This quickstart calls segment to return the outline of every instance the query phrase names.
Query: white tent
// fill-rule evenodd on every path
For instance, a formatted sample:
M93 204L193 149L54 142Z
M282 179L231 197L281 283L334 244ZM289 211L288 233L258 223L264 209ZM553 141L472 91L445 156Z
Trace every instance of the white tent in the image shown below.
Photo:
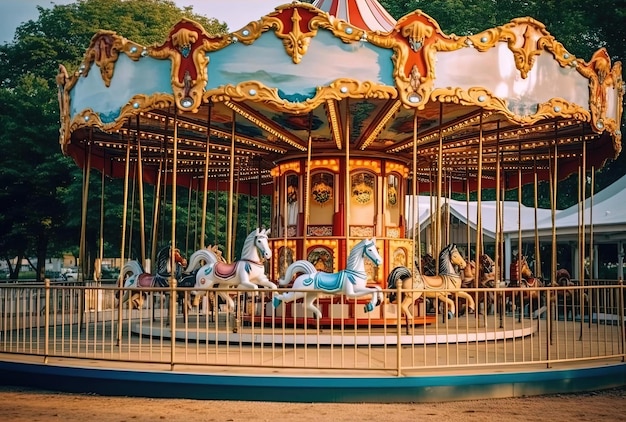
M557 235L577 234L582 215L584 219L584 224L588 231L592 223L594 241L605 241L626 240L626 175L585 201L584 211L580 212L578 204L559 212L556 221ZM545 224L539 227L543 230L552 228L551 224Z
M564 210L555 211L554 220L557 239L561 241L577 241L580 223L583 219L587 243L593 234L594 245L601 243L617 244L618 265L621 270L623 262L623 246L626 242L626 175L616 182L586 200L584 210L577 204ZM516 243L520 232L523 239L532 239L535 235L535 226L541 241L551 240L553 223L551 210L530 208L519 204L515 201L503 201L501 228L505 245L505 257L512 257L512 243ZM431 224L431 216L435 216L436 198L420 196L413 201L407 197L407 212L408 228L412 232L415 222L419 222L420 230L427 235L425 229ZM477 226L477 213L478 203L441 198L442 215L444 215L448 206L452 217L456 217L462 226L470 225L474 239ZM496 229L496 211L497 205L495 201L481 201L481 224L485 242L494 241ZM465 226L456 231L459 236L466 240ZM620 270L617 277L624 277Z

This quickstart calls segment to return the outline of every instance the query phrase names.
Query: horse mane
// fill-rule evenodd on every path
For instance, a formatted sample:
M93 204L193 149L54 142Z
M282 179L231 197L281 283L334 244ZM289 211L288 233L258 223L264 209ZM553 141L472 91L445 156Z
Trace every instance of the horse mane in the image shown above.
M251 232L246 238L243 245L242 250L241 257L249 256L253 252L255 252L259 260L261 257L256 249L255 240L257 236L267 237L268 230L262 230L258 228Z
M254 250L254 240L258 233L258 230L254 231L252 231L246 238L243 246L241 255L242 257L247 256Z
M453 250L456 249L456 244L449 244L440 252L439 259L439 274L448 274L451 265L450 256Z
M346 268L354 268L356 267L355 263L358 258L361 251L367 247L373 241L365 239L355 245L350 252L346 264Z
M157 254L156 263L156 273L162 276L169 277L170 273L167 268L170 256L170 247L169 245L160 249Z

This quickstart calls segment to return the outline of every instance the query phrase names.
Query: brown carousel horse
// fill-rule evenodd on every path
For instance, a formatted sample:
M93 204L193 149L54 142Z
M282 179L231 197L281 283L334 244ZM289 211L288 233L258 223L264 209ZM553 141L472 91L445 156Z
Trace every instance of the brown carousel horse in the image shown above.
M576 310L580 311L580 307L581 303L588 304L588 296L582 289L556 289L554 293L550 298L551 303L557 306L553 317L558 318L561 311L566 319L570 313L573 319ZM577 282L573 281L568 270L564 268L557 270L555 279L551 284L552 287L574 287L579 285Z
M516 286L520 288L520 294L513 293L512 304L513 310L520 307L518 321L521 321L522 315L528 305L529 310L529 314L543 306L543 301L542 292L538 288L544 287L543 281L539 278L534 276L525 256L522 256L521 258L513 262L511 268L511 283L508 287L514 287ZM517 283L513 284L515 280Z
M446 302L448 306L447 314L450 319L455 313L455 302L447 296L451 293L465 299L471 309L475 309L475 304L473 298L461 289L462 276L457 271L457 266L461 271L468 265L459 252L455 244L449 244L439 254L439 275L435 276L421 275L416 267L412 273L408 268L401 266L394 268L387 277L387 289L393 289L402 288L401 297L397 298L395 292L390 293L389 298L391 302L398 301L400 310L405 314L406 322L406 331L409 335L409 326L413 327L413 314L412 309L414 302L422 296L429 297ZM451 292L441 291L445 289ZM443 316L445 322L445 312Z
M122 304L130 301L132 306L141 309L143 306L145 292L138 291L143 288L162 287L169 287L169 279L172 275L171 262L171 246L167 246L158 251L156 262L156 274L146 273L140 262L136 260L128 261L122 268L120 275L120 283L123 283L124 291L121 298ZM173 272L175 279L181 279L182 275L182 269L187 265L187 261L181 254L179 249L175 248L173 256L174 256L175 267Z
M467 260L468 264L463 272L462 288L475 288L476 286L479 288L495 288L495 262L486 254L479 255L479 263L477 266L475 261L469 259ZM484 303L483 307L485 314L489 313L495 302L495 294L492 290L483 294L479 293L476 300L478 309L480 309L480 303ZM476 277L479 277L477 284L476 282Z

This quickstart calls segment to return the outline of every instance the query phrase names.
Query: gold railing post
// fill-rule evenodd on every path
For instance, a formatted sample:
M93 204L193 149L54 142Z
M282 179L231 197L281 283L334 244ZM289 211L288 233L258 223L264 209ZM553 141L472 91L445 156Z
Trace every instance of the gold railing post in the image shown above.
M50 311L50 279L45 277L44 281L45 293L44 316L44 363L48 363L49 347L49 331L50 319L49 315Z
M620 325L621 350L622 356L621 361L625 363L626 357L626 326L624 322L624 319L626 315L625 310L624 294L626 293L624 286L623 280L620 279L618 284L619 288L620 303L618 317L619 327ZM589 318L591 321L591 312L589 312Z
M174 370L175 362L175 356L176 334L176 321L177 299L176 295L177 281L172 274L170 278L170 297L169 310L171 338L171 370Z
M547 305L546 316L546 353L547 369L552 367L550 359L551 346L552 338L552 327L551 298L552 288L548 288L546 295L546 301ZM540 316L537 317L540 318Z
M402 311L401 307L402 299L402 279L395 283L397 287L396 299L397 307L397 337L396 341L397 359L397 375L398 377L402 376L402 341L401 337L402 325L401 327L402 319Z

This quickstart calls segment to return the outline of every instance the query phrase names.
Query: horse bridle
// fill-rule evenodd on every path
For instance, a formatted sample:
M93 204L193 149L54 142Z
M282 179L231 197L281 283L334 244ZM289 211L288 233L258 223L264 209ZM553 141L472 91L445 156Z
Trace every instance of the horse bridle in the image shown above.
M263 254L261 249L257 244L257 240L261 237L263 237L267 239L267 235L257 234L259 235L255 235L254 243L257 250L257 255L260 257L261 261L257 262L251 260L245 259L245 261L251 262L255 263L259 265L263 265L264 259Z
M374 258L375 257L370 256L369 251L369 247L370 245L374 245L375 247L375 243L373 242L366 244L363 249L364 249L363 252L362 256L366 256L368 258L377 266L378 266L378 264Z

